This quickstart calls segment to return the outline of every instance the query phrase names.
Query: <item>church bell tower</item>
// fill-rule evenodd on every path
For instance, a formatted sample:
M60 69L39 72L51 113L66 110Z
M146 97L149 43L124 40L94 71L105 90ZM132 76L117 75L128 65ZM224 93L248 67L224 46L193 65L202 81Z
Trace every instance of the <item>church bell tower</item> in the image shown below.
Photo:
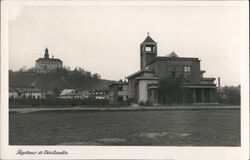
M140 64L141 70L146 68L149 63L157 57L157 43L149 36L149 32L148 35L145 40L141 43L140 48Z

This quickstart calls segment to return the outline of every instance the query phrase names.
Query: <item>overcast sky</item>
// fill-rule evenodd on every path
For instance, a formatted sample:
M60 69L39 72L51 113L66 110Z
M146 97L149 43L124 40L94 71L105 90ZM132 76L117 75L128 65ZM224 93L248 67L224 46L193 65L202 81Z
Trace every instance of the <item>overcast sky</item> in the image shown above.
M35 60L44 56L44 50L48 46L50 56L61 59L64 65L72 68L80 67L93 73L97 72L105 79L116 80L123 79L127 76L139 70L139 45L146 37L148 31L153 39L158 43L158 56L164 56L173 51L180 57L198 57L201 61L201 69L206 71L205 76L212 77L221 77L221 81L222 85L240 85L240 54L242 54L242 48L246 47L242 41L245 36L242 31L242 22L240 17L245 17L242 14L242 6L238 5L129 5L114 6L110 5L74 6L61 6L37 5L35 6L14 7L10 10L9 37L9 63L10 69L17 70L24 66L31 67L35 66Z

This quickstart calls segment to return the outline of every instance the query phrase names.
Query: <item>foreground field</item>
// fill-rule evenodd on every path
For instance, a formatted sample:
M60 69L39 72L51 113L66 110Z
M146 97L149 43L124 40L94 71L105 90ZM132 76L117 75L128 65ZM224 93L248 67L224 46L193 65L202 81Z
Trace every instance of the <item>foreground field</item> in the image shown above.
M9 118L10 122L9 129L9 141L10 145L136 145L177 146L240 146L240 109L209 109L207 110L177 110L155 111L115 111L97 112L75 111L49 111L20 114L11 113Z

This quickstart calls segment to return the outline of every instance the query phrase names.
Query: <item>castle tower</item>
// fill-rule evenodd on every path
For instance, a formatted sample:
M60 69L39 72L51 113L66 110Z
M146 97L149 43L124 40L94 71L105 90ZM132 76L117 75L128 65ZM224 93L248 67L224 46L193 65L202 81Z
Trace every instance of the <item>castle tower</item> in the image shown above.
M49 59L48 49L46 47L44 57L45 59Z
M149 63L150 62L156 58L157 56L157 43L149 36L149 32L148 35L145 40L141 43L140 48L140 62L141 70L146 68L146 67Z

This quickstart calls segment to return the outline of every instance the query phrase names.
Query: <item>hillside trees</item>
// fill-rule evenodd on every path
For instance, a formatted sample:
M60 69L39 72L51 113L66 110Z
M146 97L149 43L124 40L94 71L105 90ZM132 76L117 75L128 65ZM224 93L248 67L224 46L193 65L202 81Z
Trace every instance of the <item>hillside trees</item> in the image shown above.
M34 70L27 70L21 69L23 70L15 71L9 70L9 83L14 87L21 88L26 87L30 87L31 84L35 84L35 87L48 91L48 90L53 91L53 88L56 87L60 90L68 88L81 89L106 89L110 81L101 79L101 77L98 73L92 74L91 72L87 71L82 68L76 68L72 70L68 67L64 67L62 68L57 70L56 72L44 74L40 73L35 73Z

